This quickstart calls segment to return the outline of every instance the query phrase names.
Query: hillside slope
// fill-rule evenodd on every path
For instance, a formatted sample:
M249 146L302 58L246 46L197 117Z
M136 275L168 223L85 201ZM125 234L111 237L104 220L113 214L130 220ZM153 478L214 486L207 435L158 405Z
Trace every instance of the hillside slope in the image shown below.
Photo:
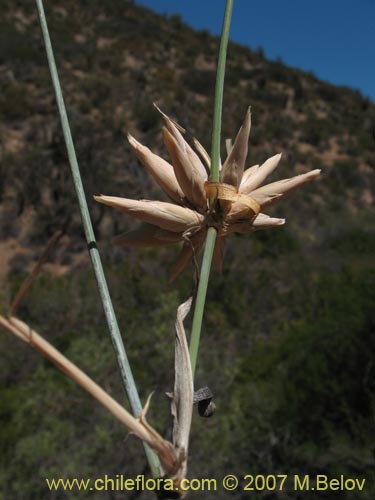
M197 33L182 24L178 17L166 19L128 2L113 2L108 6L96 3L53 2L47 9L52 37L88 198L99 191L143 197L152 194L154 188L124 139L128 131L157 151L161 151L160 118L151 104L156 102L192 132L209 149L211 130L212 101L217 41L205 32ZM356 213L373 202L370 181L375 159L374 122L374 105L357 92L323 83L311 75L265 60L261 53L231 43L229 53L224 110L223 137L234 137L248 104L252 106L253 118L249 158L250 164L261 162L273 153L284 152L279 177L316 168L323 168L322 181L298 196L297 232L301 228L300 219L311 205L325 219L333 211ZM3 19L1 29L0 79L2 90L0 101L1 175L1 213L5 220L12 221L12 228L2 227L1 241L12 235L25 247L29 247L28 234L34 241L54 227L76 227L77 218L68 207L74 202L58 118L33 1L14 8L12 2L2 2ZM107 237L115 223L104 214L101 208L92 206L95 220L105 219L99 227ZM319 221L319 214L309 218Z

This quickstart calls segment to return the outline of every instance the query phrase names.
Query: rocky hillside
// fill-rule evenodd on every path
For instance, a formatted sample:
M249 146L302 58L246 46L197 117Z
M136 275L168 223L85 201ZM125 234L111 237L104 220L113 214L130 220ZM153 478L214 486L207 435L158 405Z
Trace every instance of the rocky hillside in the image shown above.
M73 133L88 198L99 191L143 197L153 194L154 187L130 150L125 138L127 130L157 151L161 151L160 118L151 103L156 102L188 129L209 149L212 117L212 91L215 75L215 64L218 41L206 32L196 32L184 25L177 16L167 19L128 2L113 2L106 6L101 2L52 2L46 7ZM261 52L231 43L226 83L223 136L234 137L248 104L252 106L253 118L249 163L257 163L274 153L284 152L279 175L285 176L315 168L323 168L322 181L296 197L297 216L292 218L297 232L302 229L301 218L306 219L303 228L330 219L332 215L348 211L349 218L372 204L371 177L375 161L374 104L355 91L323 83L310 74L286 67L280 62L268 62ZM0 52L0 132L1 148L0 193L2 224L0 253L8 271L32 249L57 227L64 227L70 235L78 233L74 196L34 3L24 2L16 7L14 3L3 1ZM129 221L117 219L101 207L91 207L100 237L109 236L118 224L125 228ZM76 251L75 244L67 250L69 254ZM294 200L286 211L291 214Z
M229 48L224 105L223 138L235 136L249 104L252 108L249 166L282 151L283 159L273 180L321 167L322 176L272 211L288 220L285 226L251 236L234 236L228 246L222 275L212 275L198 371L199 385L209 385L217 396L218 414L207 423L197 419L193 430L191 475L220 476L230 472L355 474L366 476L373 465L370 443L373 438L373 363L371 357L375 320L370 297L374 282L375 225L372 208L375 159L375 105L356 91L322 82L312 75L266 59L261 51L230 43ZM151 417L160 430L169 426L163 393L171 388L173 323L176 306L191 288L191 268L171 288L166 277L177 250L128 250L112 248L110 237L133 226L128 217L94 203L91 196L98 193L160 199L164 197L139 163L126 140L127 131L167 159L160 132L161 122L154 101L210 149L213 94L218 38L188 28L178 16L162 17L129 1L46 1L46 12L85 189L119 319L142 397L157 389ZM56 228L65 231L45 270L19 313L121 400L122 390L91 274L34 2L0 0L0 281L0 304L3 310ZM60 377L50 365L1 332L0 401L1 479L3 498L45 498L45 487L40 477L127 473L130 478L142 470L143 459L135 442L124 439L123 431L84 394ZM294 499L298 493L291 492L277 498ZM368 490L361 500L373 498L374 490Z

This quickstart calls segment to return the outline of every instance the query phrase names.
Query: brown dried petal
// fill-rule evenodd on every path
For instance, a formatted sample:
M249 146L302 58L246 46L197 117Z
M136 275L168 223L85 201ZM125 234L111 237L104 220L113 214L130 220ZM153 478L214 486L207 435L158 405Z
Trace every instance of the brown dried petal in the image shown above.
M230 234L234 232L238 233L243 234L251 232L262 229L279 226L285 224L285 219L273 218L265 214L261 213L253 221L249 220L241 220L235 221L229 225L226 229L226 234Z
M232 139L231 138L228 138L225 140L225 144L227 156L229 155L232 149L233 145Z
M250 109L249 107L243 124L238 133L233 146L221 170L221 182L235 186L237 189L239 188L244 170L245 163L248 150L248 142L251 124L251 116Z
M255 231L254 227L251 220L239 220L231 223L226 226L220 231L219 230L219 234L222 234L226 236L233 233L237 233L244 234Z
M155 225L163 229L179 233L183 232L189 228L200 225L203 220L203 216L190 209L169 203L157 201L141 200L135 200L118 197L101 195L93 197L96 201L121 210L147 223Z
M186 142L175 127L175 134L172 134L169 129L164 127L163 130L164 141L171 157L175 175L186 197L192 205L201 211L205 211L207 204L203 186L205 181L207 180L207 174L198 157L198 160L204 170L204 176L199 172L192 163L187 151Z
M279 226L285 224L285 219L283 218L274 218L262 213L260 213L255 219L253 222L254 229L256 230L271 227Z
M270 206L300 186L318 177L321 171L322 170L317 169L307 173L290 178L278 181L264 186L252 192L251 197L255 199L262 207Z
M249 194L260 186L264 181L276 168L281 158L281 154L277 154L269 159L258 168L251 173L251 175L247 175L245 179L243 178L241 182L240 188L240 192L247 194Z
M197 151L200 155L201 157L204 161L209 171L211 167L211 159L208 153L200 142L194 137L193 139L195 147Z
M259 168L259 164L257 164L253 166L246 169L243 174L241 181L240 188L239 188L241 192L241 187L247 183L249 177L253 175L257 170Z
M207 173L205 168L198 156L190 146L188 142L184 138L180 132L186 132L184 128L179 125L178 123L171 119L164 113L158 108L157 108L163 116L166 123L168 129L178 142L184 144L187 153L193 166L202 177L205 180L207 180ZM205 155L209 156L197 139L193 138L195 143L198 147L204 151Z
M184 134L188 131L180 125L174 120L170 118L154 103L155 108L161 113L166 123L168 128L172 135L175 135L175 128ZM197 169L206 180L207 178L207 171L201 162L199 158L191 148L189 144L185 141L186 146L188 154L192 159ZM210 169L210 164L211 162L210 157L205 149L198 139L191 134L190 134L193 140L195 148L201 157L204 161L208 169Z
M175 175L173 167L167 161L155 154L148 148L139 143L135 138L128 134L128 138L129 142L135 150L139 158L158 184L168 196L179 204L183 204L184 194L179 185Z
M126 232L115 237L112 241L115 245L127 247L129 246L140 247L155 247L172 245L183 240L182 233L178 233L161 229L158 227L150 225L145 225L138 229Z

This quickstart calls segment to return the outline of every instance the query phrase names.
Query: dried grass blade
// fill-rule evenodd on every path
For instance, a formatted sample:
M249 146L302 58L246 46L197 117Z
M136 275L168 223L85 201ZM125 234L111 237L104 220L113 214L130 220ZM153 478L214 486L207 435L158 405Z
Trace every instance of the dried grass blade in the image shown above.
M14 316L22 300L27 293L34 280L35 280L41 270L43 266L47 261L50 254L53 248L61 237L63 233L62 231L57 231L50 239L44 251L36 264L19 289L9 309L9 316Z
M27 343L57 366L60 370L79 385L110 411L114 416L139 438L149 445L155 452L158 456L166 472L174 474L179 467L179 461L173 448L172 444L162 438L149 424L145 425L143 421L134 417L97 384L80 369L36 332L23 322L17 318L11 317L7 319L0 315L0 325Z

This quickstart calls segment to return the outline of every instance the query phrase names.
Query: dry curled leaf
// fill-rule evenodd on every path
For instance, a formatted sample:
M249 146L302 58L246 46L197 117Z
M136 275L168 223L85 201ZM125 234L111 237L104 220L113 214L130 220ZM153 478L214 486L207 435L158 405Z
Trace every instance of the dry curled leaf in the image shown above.
M175 326L176 330L175 343L175 381L171 404L171 412L174 420L173 427L173 444L175 449L179 454L181 462L180 474L185 478L187 467L187 457L192 416L194 392L193 385L193 378L189 353L189 349L186 338L183 322L190 310L192 302L192 296L187 301L181 304L178 308Z

